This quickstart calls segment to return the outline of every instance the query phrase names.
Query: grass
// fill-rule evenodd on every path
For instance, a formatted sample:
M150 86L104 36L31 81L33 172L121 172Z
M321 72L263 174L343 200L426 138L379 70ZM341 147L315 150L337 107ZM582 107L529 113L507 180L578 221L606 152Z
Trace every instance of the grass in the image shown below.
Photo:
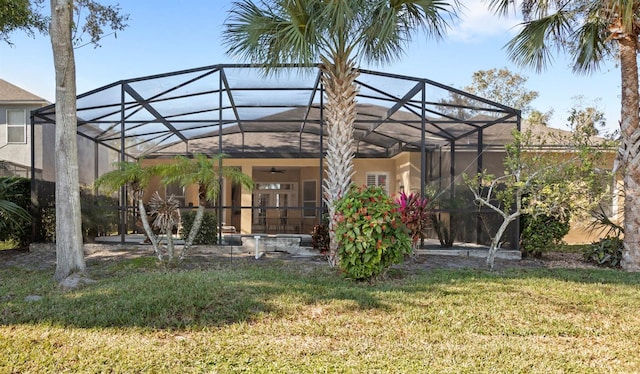
M640 366L637 348L640 344L640 275L602 269L522 269L497 272L478 270L426 270L414 273L394 268L389 279L371 285L347 280L326 266L300 262L218 260L205 270L159 270L151 258L114 261L90 266L96 283L74 291L62 291L53 284L50 271L28 271L16 268L0 269L0 372L279 372L405 373L424 372L442 373L593 372L635 372ZM25 302L27 295L42 295L41 301Z

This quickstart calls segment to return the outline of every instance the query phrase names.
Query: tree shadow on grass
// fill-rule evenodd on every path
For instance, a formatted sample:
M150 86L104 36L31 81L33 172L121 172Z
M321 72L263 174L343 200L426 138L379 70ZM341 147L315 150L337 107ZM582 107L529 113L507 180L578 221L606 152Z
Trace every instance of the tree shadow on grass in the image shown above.
M333 274L334 279L314 278L305 272L286 271L288 264L271 264L235 265L230 269L203 270L155 269L141 268L135 259L130 262L117 264L115 272L103 271L102 278L95 277L97 282L79 289L66 292L53 287L47 291L41 301L28 303L23 301L24 295L17 294L7 300L0 299L0 325L39 323L87 328L130 327L157 329L173 329L217 327L240 322L250 322L266 318L283 317L300 306L343 299L340 308L362 310L384 308L370 287L347 280ZM130 272L131 267L136 268L137 273Z
M52 283L50 276L34 272L20 276L15 270L9 274L0 290L16 289L12 296L0 295L0 325L40 323L86 328L127 327L158 329L174 329L216 327L242 322L250 322L268 318L284 318L306 306L330 304L333 311L381 310L388 312L402 304L403 300L390 301L383 296L387 293L415 293L451 295L477 293L478 283L492 293L492 285L501 285L506 281L536 279L589 284L640 285L640 275L602 269L556 269L534 268L503 269L495 271L473 268L441 269L408 267L394 268L387 279L373 284L360 283L345 279L324 263L269 261L212 260L207 266L190 270L162 269L150 265L152 260L130 259L92 266L97 283L67 293L47 284ZM23 301L25 296L33 293L43 295L42 301L28 303ZM23 283L26 276L31 280L31 284ZM516 282L511 287L518 287Z

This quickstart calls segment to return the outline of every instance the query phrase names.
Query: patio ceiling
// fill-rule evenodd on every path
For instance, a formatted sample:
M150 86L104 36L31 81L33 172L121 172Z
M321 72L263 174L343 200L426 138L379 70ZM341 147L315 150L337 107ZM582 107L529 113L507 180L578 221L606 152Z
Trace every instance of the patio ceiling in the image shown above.
M325 129L320 71L317 67L302 68L282 65L273 75L265 76L259 67L247 65L214 65L200 68L119 81L80 95L77 99L78 134L134 158L150 158L201 152L210 154L223 152L233 157L272 157L276 158L319 157ZM354 151L357 157L391 157L403 151L420 151L424 142L425 148L436 148L452 144L505 144L505 135L521 121L519 111L430 80L361 69L359 78L358 115L354 128ZM34 124L55 124L55 104L32 112ZM453 104L452 96L458 97L463 104Z

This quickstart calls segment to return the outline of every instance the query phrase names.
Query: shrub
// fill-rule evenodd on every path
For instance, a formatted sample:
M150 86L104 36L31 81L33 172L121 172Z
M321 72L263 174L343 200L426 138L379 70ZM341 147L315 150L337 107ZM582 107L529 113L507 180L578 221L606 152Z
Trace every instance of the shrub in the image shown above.
M371 280L381 274L393 264L401 262L406 254L411 254L411 240L407 230L401 219L397 206L381 187L365 187L359 188L352 186L348 192L336 203L336 222L335 233L338 244L338 254L340 267L348 276L358 280Z
M551 216L542 215L536 216L524 215L521 220L522 224L521 235L521 252L526 256L540 257L542 253L551 251L563 244L562 240L570 229L570 219L568 214L563 218L559 218Z
M584 253L584 257L586 261L601 266L616 268L620 266L623 250L623 240L618 237L611 237L611 236L602 239L598 242L593 243Z
M330 244L330 240L328 224L324 219L323 222L314 226L311 235L312 243L312 247L316 250L323 254L328 253Z
M217 218L215 214L211 212L204 212L203 221L199 231L194 240L193 244L204 245L212 245L217 243L218 235L218 227ZM182 237L186 238L190 231L194 221L196 213L195 211L190 211L183 214L181 218L182 222Z

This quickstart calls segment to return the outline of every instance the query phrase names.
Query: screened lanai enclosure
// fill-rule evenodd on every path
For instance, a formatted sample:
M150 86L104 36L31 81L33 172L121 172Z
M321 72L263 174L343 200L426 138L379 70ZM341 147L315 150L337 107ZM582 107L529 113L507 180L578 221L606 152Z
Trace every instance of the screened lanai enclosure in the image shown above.
M250 191L220 180L221 190L218 202L206 208L216 214L219 234L307 234L321 221L325 212L322 189L325 176L326 134L325 105L320 69L316 66L302 68L284 65L267 75L257 66L224 64L119 81L77 96L77 107L81 180L90 188L92 181L111 168L114 161L169 162L177 155L190 156L199 153L208 155L225 154L223 165L237 168L253 178L256 187ZM401 192L413 192L432 198L436 224L427 234L434 238L444 235L453 236L456 241L486 243L498 222L490 213L478 209L462 179L464 173L471 175L485 169L501 171L505 144L512 142L512 130L519 127L521 118L518 110L470 94L427 79L362 69L358 78L357 117L353 130L354 174L351 181L358 185L380 185L394 198ZM133 203L124 188L114 201L113 209L118 212L119 222L117 234L122 237L135 230ZM184 211L198 206L197 189L152 183L145 196L157 191L164 196L172 194L180 200ZM42 126L43 134L54 130L56 104L31 112L33 126ZM34 181L34 192L40 195L52 193L43 187L53 180L53 166L44 164L41 179ZM516 245L517 228L507 235L507 244Z

